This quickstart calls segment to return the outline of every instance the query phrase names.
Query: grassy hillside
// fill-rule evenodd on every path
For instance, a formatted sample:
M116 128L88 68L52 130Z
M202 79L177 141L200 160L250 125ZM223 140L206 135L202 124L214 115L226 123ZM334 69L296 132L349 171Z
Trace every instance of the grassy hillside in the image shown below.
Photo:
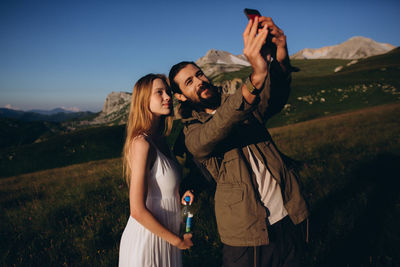
M311 240L304 260L306 266L400 266L399 246L400 228L400 197L397 191L400 185L397 174L400 161L400 104L391 104L333 116L273 129L271 134L283 152L302 163L301 179L312 214L310 221ZM0 256L2 266L117 266L119 241L129 213L127 189L122 177L121 160L117 159L94 161L87 163L0 179L0 235L1 239ZM184 252L184 266L221 266L221 244L217 235L213 213L213 192L211 188L197 194L195 205L197 209L194 225L194 248Z
M281 126L334 114L341 113L362 108L400 101L400 47L386 54L359 60L358 63L347 66L350 60L327 59L313 60L292 60L292 65L301 70L292 74L292 89L290 97L287 104L282 112L273 118L269 123L270 127ZM223 73L212 80L217 83L235 78L245 79L251 72L250 66L239 71L228 73ZM335 73L334 71L337 66L343 66L342 70Z
M95 160L118 157L121 155L124 137L125 126L115 126L111 127L98 127L80 130L70 133L51 136L46 140L42 142L23 145L16 147L8 147L0 150L0 177L5 177L18 174L59 167Z
M46 125L53 125L52 123L36 122L26 122L16 121L10 123L16 127L9 127L9 121L5 128L0 128L0 137L5 138L0 141L0 145L6 143L5 147L0 147L0 178L52 168L60 167L96 160L113 158L121 156L125 135L125 125L114 126L94 127L63 134L48 134L52 132ZM179 127L174 127L168 139L169 143L173 143L179 133ZM39 137L43 139L41 142L32 142ZM11 142L15 143L19 142L19 145L9 146ZM0 120L0 127L4 121ZM176 120L175 125L180 124Z
M7 147L15 147L19 146L33 143L40 139L45 139L52 135L53 133L58 132L62 132L65 130L60 124L52 122L26 122L19 120L7 118L0 118L0 149L3 149Z

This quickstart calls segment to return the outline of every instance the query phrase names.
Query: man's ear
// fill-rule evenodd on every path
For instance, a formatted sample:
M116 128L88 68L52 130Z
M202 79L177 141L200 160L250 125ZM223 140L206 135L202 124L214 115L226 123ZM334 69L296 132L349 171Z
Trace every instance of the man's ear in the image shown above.
M175 93L174 95L179 101L183 102L187 101L187 99L183 94Z

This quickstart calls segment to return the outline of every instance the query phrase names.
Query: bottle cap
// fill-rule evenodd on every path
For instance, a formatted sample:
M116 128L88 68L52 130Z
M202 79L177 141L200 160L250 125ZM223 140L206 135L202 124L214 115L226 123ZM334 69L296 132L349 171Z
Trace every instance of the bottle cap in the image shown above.
M184 198L185 202L189 203L191 198L189 197L191 196L187 196Z

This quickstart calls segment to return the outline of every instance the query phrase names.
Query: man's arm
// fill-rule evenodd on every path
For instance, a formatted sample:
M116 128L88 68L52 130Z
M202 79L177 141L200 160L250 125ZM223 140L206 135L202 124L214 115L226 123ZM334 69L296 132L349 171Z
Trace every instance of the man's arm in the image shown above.
M291 79L291 75L283 71L280 67L278 62L272 61L271 66L270 73L266 81L263 89L259 95L260 100L255 111L255 114L258 120L264 124L269 118L278 113L282 110L288 99L290 94L291 86L290 88Z
M246 57L252 67L252 73L250 76L251 83L256 89L260 89L263 85L266 78L268 74L268 68L267 59L261 53L262 49L266 42L267 35L269 34L268 27L266 22L262 29L258 29L259 22L262 23L257 16L254 20L249 20L248 24L243 34L244 46L243 53ZM242 93L247 102L251 104L255 102L257 98L257 94L251 93L251 88L248 88L245 83L242 88Z
M184 127L185 141L186 146L190 153L196 158L201 159L207 157L213 152L216 145L227 136L229 135L233 126L247 118L249 113L253 112L256 106L247 104L242 94L241 90L237 90L234 94L229 96L221 105L210 119L203 123L199 122L189 123Z
M291 78L290 74L291 70L290 60L288 54L286 37L283 31L275 24L271 18L267 17L260 17L260 24L268 28L269 32L268 32L272 37L271 42L264 45L260 53L269 65L268 75L259 93L260 101L257 108L256 117L264 123L269 118L273 115L281 111L286 103L289 96ZM271 62L271 57L274 60Z
M253 110L252 105L257 103L259 95L251 93L245 84L233 95L229 97L227 101L218 108L214 116L208 121L204 123L194 123L186 126L184 130L185 136L185 142L188 149L196 158L204 158L212 153L216 145L228 135L235 124L247 118L247 113L243 110ZM272 20L261 16L260 21L257 17L253 20L250 20L243 34L244 46L243 52L250 63L252 67L251 82L254 87L258 88L262 88L268 75L268 57L272 56L264 51L267 37L270 31L276 34L277 27L271 27ZM283 60L285 59L282 48L286 49L286 39L278 38L271 40L276 43L276 55ZM259 22L263 25L263 29L258 29ZM264 94L269 95L269 90ZM248 105L243 103L243 98ZM242 109L238 108L242 105Z

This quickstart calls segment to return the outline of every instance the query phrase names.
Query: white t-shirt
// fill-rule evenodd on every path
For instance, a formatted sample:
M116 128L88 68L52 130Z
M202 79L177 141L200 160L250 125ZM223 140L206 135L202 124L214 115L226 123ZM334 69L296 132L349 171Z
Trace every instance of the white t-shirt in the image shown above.
M268 220L271 225L279 221L289 214L288 213L284 206L282 196L281 189L278 183L272 178L270 173L263 163L253 154L251 150L247 147L249 154L249 158L252 169L256 177L258 188L261 198L261 200L269 212Z

